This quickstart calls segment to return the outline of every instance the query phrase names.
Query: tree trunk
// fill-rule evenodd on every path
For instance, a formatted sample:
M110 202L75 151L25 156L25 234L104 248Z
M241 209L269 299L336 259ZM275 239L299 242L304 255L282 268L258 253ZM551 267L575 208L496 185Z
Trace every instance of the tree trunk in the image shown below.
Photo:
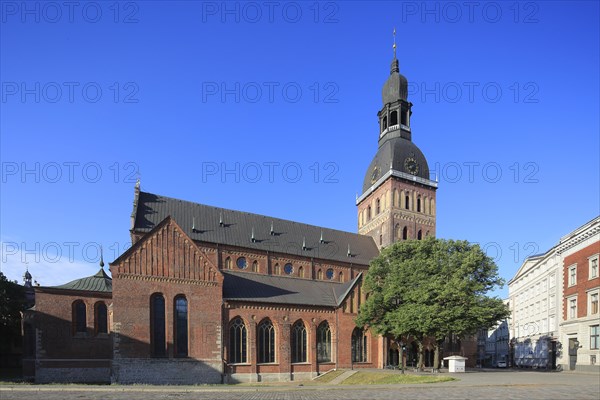
M418 371L422 371L424 367L424 349L423 342L422 340L417 342L418 344L418 362L417 367Z
M438 371L440 364L440 355L439 342L436 340L433 345L434 345L434 355L433 368L433 372L438 372Z

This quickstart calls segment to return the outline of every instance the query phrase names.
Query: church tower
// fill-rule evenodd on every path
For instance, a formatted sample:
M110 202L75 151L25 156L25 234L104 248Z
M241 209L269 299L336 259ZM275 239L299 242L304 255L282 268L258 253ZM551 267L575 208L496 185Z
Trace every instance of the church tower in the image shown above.
M408 100L408 81L399 71L399 63L396 57L396 45L394 40L394 55L389 76L383 87L382 94L383 107L377 114L379 121L378 150L368 168L364 179L362 193L357 200L358 212L358 230L359 234L372 236L380 249L400 240L417 239L435 235L436 223L436 196L437 182L430 180L428 164L422 152L412 141L411 123L412 105Z

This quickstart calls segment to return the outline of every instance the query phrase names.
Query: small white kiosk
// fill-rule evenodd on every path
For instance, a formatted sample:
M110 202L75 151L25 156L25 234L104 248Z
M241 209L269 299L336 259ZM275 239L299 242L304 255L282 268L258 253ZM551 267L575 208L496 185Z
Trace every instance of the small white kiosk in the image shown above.
M467 358L460 356L455 355L453 356L445 357L444 360L448 360L448 369L450 373L464 373L465 371L465 360L467 360Z

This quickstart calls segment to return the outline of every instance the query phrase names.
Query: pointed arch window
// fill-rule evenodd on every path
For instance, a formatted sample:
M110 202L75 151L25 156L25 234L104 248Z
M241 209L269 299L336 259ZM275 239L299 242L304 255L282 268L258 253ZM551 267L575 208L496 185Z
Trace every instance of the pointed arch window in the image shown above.
M322 280L323 278L323 273L321 269L320 268L317 272L317 279Z
M271 321L267 319L259 324L257 330L258 330L257 339L258 363L275 363L275 330L273 325Z
M229 257L227 257L225 261L225 268L229 270L231 269L231 258Z
M86 307L85 303L81 300L76 300L72 306L72 330L73 334L83 334L87 332L87 322Z
M421 198L420 195L417 199L417 212L421 212Z
M281 270L279 265L277 262L274 267L274 273L275 275L279 275L281 274Z
M302 321L297 321L292 328L291 342L292 348L292 363L302 363L307 362L307 334L306 329Z
M406 226L403 229L402 234L402 238L403 240L407 240L408 238L408 230Z
M252 266L252 272L258 272L258 263L255 259L255 261L253 261Z
M302 266L301 265L298 269L298 276L302 278L304 277L304 270Z
M390 126L393 126L398 124L398 112L396 111L392 111L390 115Z
M355 328L352 333L352 362L367 362L367 337L363 329Z
M188 357L188 304L185 296L178 296L175 300L175 344L176 356L181 357Z
M95 323L95 334L104 334L108 333L108 318L107 307L104 302L97 302L95 305L94 315Z
M343 276L343 272L340 272L338 278L339 282L343 282L344 281L343 278L344 280Z
M151 322L150 326L151 332L151 343L152 355L155 357L164 357L166 354L166 338L165 315L165 300L162 294L156 293L151 296L151 305L150 309L151 315Z
M324 321L318 326L317 331L317 361L321 363L327 362L331 362L331 331L328 322Z
M407 194L405 197L405 209L407 209L407 211L410 207L410 202L409 197Z
M239 316L231 322L229 330L229 363L247 363L247 330L243 320Z

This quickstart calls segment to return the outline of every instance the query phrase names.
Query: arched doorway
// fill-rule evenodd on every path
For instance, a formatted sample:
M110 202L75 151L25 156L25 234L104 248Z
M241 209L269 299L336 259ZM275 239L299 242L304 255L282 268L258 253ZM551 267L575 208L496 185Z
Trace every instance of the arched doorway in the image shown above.
M400 356L399 347L397 343L396 342L392 342L389 347L388 354L388 360L387 364L388 366L397 367L400 365Z

